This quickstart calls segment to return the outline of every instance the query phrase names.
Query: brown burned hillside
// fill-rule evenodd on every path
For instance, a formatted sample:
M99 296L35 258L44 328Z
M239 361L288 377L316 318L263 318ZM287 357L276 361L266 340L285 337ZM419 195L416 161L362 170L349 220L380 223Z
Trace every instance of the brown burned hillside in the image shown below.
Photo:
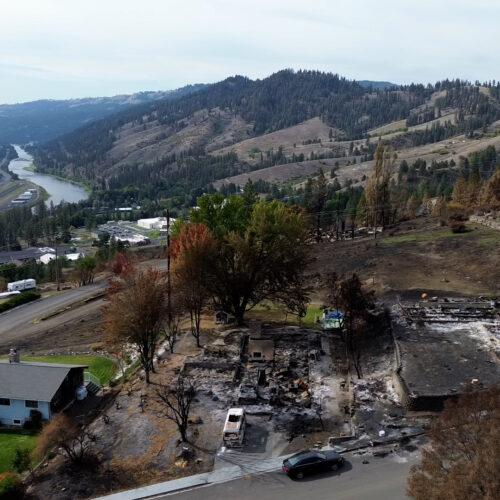
M496 126L500 116L500 86L482 87L459 81L445 81L432 86L415 85L377 89L363 86L335 75L309 71L294 72L286 70L257 81L242 77L234 77L173 101L159 101L134 108L92 124L36 149L35 154L37 170L82 181L93 187L95 193L107 191L109 197L125 199L120 193L137 200L178 197L185 198L188 207L192 199L212 185L233 184L242 185L248 177L278 183L297 177L305 177L320 169L338 169L342 181L349 179L360 182L370 169L377 140L381 137L399 151L402 158L417 156L426 148L431 160L446 155L451 158L462 154L464 142L491 139L495 142ZM470 152L486 146L468 148Z

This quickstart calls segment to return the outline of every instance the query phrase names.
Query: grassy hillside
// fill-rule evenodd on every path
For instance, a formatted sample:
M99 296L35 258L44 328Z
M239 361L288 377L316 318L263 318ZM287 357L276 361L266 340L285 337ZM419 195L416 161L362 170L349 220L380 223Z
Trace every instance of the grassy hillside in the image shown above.
M500 248L500 231L472 223L468 223L468 232L459 234L452 233L449 227L442 227L438 218L421 218L400 224L377 241L370 239L348 240L337 246L326 243L314 247L314 253L317 259L314 265L317 271L323 273L332 268L339 273L358 273L361 279L381 294L392 298L409 296L418 297L424 292L431 294L499 295L500 269L497 265L498 255Z
M107 118L44 146L36 152L38 169L52 173L56 171L72 177L81 177L99 182L100 176L107 177L115 173L112 167L117 164L151 163L167 155L196 148L207 152L245 139L284 129L318 116L340 136L348 139L363 135L369 129L396 119L402 119L409 115L410 110L424 103L431 92L422 85L396 89L374 90L332 74L309 71L292 72L287 70L279 72L265 79L253 81L243 77L232 77L175 101L161 100Z

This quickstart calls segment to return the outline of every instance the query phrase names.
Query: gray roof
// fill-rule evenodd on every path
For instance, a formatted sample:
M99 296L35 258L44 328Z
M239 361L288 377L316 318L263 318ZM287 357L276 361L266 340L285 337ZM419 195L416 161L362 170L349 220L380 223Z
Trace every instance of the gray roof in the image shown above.
M9 363L8 361L0 361L0 398L43 401L50 402L66 377L70 370L74 368L86 368L89 366L30 362Z
M0 252L0 265L16 261L24 261L33 259L37 259L46 252L42 252L39 248L35 247L31 247L22 250L14 251L4 251ZM58 246L58 255L66 254L71 252L71 246Z

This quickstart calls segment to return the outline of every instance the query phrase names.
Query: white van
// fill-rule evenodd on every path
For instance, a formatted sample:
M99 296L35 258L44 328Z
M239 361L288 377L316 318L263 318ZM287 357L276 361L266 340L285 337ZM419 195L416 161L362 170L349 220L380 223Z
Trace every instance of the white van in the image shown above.
M246 422L245 413L243 408L232 408L228 410L225 422L223 434L223 442L226 447L241 447L243 444Z

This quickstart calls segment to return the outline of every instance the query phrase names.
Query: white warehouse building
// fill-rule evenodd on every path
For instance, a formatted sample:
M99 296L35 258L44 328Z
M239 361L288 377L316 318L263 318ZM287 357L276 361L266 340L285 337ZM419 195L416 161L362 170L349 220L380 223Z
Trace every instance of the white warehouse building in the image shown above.
M150 230L157 230L166 229L167 223L167 217L155 217L157 218L140 219L137 221L137 225L142 228ZM170 224L172 225L175 220L176 219L170 218Z

